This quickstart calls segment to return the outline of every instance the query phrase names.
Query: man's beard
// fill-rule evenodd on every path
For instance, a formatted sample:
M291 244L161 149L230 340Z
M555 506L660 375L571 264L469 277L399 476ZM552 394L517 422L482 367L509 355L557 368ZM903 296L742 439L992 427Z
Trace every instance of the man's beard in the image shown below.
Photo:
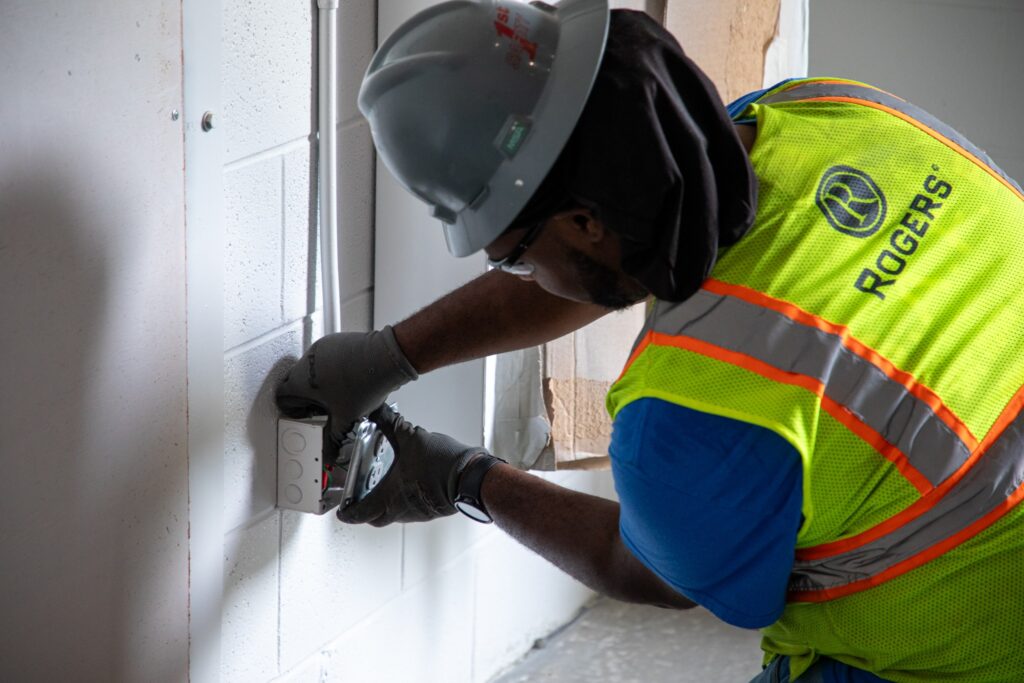
M631 287L621 278L617 272L593 259L582 251L569 247L567 253L580 283L592 303L617 311L625 309L646 298L647 293L638 285Z

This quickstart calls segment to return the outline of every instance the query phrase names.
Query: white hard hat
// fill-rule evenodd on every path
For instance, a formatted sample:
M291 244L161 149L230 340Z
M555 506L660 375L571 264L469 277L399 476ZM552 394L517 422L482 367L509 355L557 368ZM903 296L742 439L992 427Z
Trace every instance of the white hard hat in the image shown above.
M369 122L379 157L402 185L431 206L432 214L443 222L449 252L461 257L482 249L505 230L535 192L573 132L598 71L607 36L609 17L608 0L564 0L556 4L510 0L453 0L429 8L405 22L380 46L370 63L359 94L359 107Z

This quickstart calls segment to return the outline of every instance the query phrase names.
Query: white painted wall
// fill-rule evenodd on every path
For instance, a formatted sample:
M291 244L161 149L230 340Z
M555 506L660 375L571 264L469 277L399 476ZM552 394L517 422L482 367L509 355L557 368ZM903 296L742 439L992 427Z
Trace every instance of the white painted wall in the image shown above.
M188 531L186 438L185 255L182 120L172 121L171 110L181 107L181 3L171 0L131 3L6 0L0 4L0 321L0 463L0 681L180 681L188 672Z
M591 593L495 530L455 517L424 525L360 528L274 508L274 368L284 356L297 356L319 333L313 157L315 1L153 0L133 3L10 0L0 5L0 300L4 384L0 439L5 474L0 479L0 624L0 680L183 681L336 681L484 681L573 614ZM347 0L341 3L341 262L344 329L359 330L393 321L483 270L482 259L452 260L425 210L376 170L369 133L355 107L355 92L376 40L424 2ZM426 377L397 396L404 411L431 428L477 443L483 432L483 366L476 362ZM608 473L555 473L551 479L582 490L612 495ZM214 109L216 128L205 137L195 127L205 106ZM182 47L185 54L188 101L182 102ZM204 24L199 7L217 9L219 17ZM203 159L210 150L223 150L223 158Z
M1021 66L1024 62L1024 3L1020 0L858 0L814 0L810 14L810 74L843 76L871 83L918 105L966 135L977 146L988 151L994 161L1016 180L1024 179L1024 140L1019 133L1019 112L1024 110L1024 92L1021 88Z

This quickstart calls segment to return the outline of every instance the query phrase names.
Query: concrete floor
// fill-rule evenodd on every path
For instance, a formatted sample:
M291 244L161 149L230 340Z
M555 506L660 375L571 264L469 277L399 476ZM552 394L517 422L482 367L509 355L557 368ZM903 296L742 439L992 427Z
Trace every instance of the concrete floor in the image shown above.
M536 643L533 649L518 662L495 678L490 683L533 683L540 680L559 683L746 683L761 670L760 636L758 632L739 629L726 625L701 608L677 611L622 603L600 597L570 624Z

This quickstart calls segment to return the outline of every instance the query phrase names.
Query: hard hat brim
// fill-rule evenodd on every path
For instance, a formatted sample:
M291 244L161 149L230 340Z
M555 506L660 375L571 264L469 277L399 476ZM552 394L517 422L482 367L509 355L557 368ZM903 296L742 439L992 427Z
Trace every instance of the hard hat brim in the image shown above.
M530 199L554 164L571 135L585 106L599 69L607 38L610 14L607 0L563 0L556 5L560 23L560 30L556 58L543 93L531 115L532 123L528 137L516 155L501 164L480 199L458 213L453 223L443 223L448 250L455 256L462 257L478 252L502 234Z

